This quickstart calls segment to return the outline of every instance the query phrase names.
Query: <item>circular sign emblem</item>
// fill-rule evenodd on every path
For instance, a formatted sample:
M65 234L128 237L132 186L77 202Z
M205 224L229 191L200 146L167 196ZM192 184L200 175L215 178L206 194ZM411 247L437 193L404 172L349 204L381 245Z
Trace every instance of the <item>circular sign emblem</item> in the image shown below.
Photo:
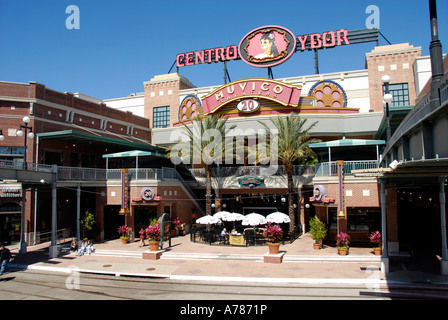
M341 86L335 82L330 80L316 82L310 89L308 95L313 96L316 100L317 107L327 107L342 108L346 107L347 103L347 97L345 92Z
M144 200L149 201L153 199L155 195L153 189L149 187L146 187L141 190L141 195Z
M320 201L325 194L325 189L323 185L318 185L314 187L314 192L313 190L315 200Z
M277 26L265 26L256 29L248 33L241 41L238 48L240 57L248 64L257 67L271 67L285 62L295 52L296 46L296 37L292 32L285 28Z
M237 109L242 112L245 113L250 113L256 111L259 107L259 102L253 99L244 99L237 104Z
M192 119L193 119L198 115L202 114L202 107L200 99L195 95L187 95L183 100L180 105L178 113L178 117L179 121L186 121Z

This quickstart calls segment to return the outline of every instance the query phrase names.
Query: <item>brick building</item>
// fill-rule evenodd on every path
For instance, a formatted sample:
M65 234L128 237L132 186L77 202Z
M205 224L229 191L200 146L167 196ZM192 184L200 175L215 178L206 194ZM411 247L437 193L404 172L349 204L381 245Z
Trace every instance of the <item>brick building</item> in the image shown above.
M404 43L377 47L365 54L365 70L352 70L325 74L303 75L281 79L249 79L239 80L219 86L196 87L189 81L177 73L157 76L144 83L144 115L150 119L152 143L158 146L168 146L172 144L172 134L182 131L182 122L198 114L218 114L229 118L228 123L244 133L249 128L256 130L261 128L259 121L269 123L272 116L295 112L310 122L318 121L311 135L322 140L322 145L313 146L320 162L311 170L294 177L296 221L305 229L310 216L317 215L329 225L331 239L335 239L337 230L348 230L354 240L365 243L370 232L381 228L379 185L375 177L357 177L350 170L376 167L386 138L386 122L383 102L384 88L381 78L387 74L392 78L389 88L394 98L389 107L392 132L412 107L419 93L430 76L427 69L430 57L421 57L421 48ZM263 174L263 168L246 165L223 164L214 171L213 190L214 212L224 210L245 213L255 211L266 214L273 210L287 212L285 176L278 171L273 175ZM345 171L343 189L343 206L347 218L341 229L338 223L338 207L341 201L337 196L341 192L336 174L336 160L345 160ZM300 98L295 106L274 99L272 89L282 85L300 91ZM393 197L391 194L391 204L388 231L393 248L398 249L393 243L397 243L397 224ZM309 202L316 185L323 186L328 196L335 199L333 203ZM238 110L238 104L241 100L255 98L261 106L253 112L247 113ZM263 187L249 189L237 182L244 177L254 177L264 181ZM190 170L197 180L196 189L204 191L205 175L203 169L192 166ZM238 93L239 89L252 87L256 89L250 92ZM331 91L333 97L324 96L327 89ZM114 107L115 102L108 99L110 106ZM340 146L330 147L336 141Z
M92 180L82 185L81 190L90 195L83 198L81 211L91 208L95 213L101 238L117 236L116 227L120 224L129 223L135 230L167 212L179 217L184 224L191 225L196 214L201 214L201 203L205 202L205 174L202 168L187 164L190 180L180 179L174 171L154 171L163 168L175 169L168 159L163 157L164 147L174 144L171 136L184 130L182 123L197 115L217 114L229 118L228 124L236 126L245 142L252 139L251 131L261 129L260 120L268 124L273 116L297 113L311 123L317 121L311 136L322 140L322 145L312 146L317 155L318 163L312 167L296 163L294 179L294 204L297 226L305 230L310 217L316 215L326 222L330 230L329 240L334 240L339 230L346 230L355 241L366 243L368 234L381 228L379 185L375 177L361 177L352 173L359 169L377 168L386 133L386 120L384 114L382 76L387 74L391 77L390 89L394 98L390 106L390 122L393 130L415 104L416 99L430 75L425 67L430 57L421 57L421 49L408 44L397 45L376 47L365 56L365 69L308 75L301 75L279 79L243 79L221 85L197 87L178 73L155 76L143 84L143 92L126 97L109 99L104 101L78 94L56 92L36 82L25 84L0 82L0 128L5 138L1 143L3 159L21 162L24 157L23 138L16 134L24 116L28 116L36 138L29 144L26 153L28 162L69 167L106 168L109 177L100 183ZM214 213L224 209L245 214L255 211L265 215L273 211L287 212L286 191L286 179L280 167L253 166L247 162L243 164L227 163L214 167L213 196ZM48 206L51 196L49 190L35 191L28 190L26 206L26 229L28 234L48 229L51 213ZM58 195L59 225L73 228L76 221L75 203L77 181L67 182ZM399 250L397 194L387 189L388 237L392 250ZM121 180L110 177L123 167L131 168L133 176L129 190L130 212L123 217L118 214L123 202ZM8 210L15 210L15 222L20 208L18 192L10 185L3 192L2 203L16 203L8 206ZM316 186L322 186L328 198L334 201L312 201ZM257 107L247 112L239 105L242 100L257 101ZM341 185L336 165L338 160L344 160L344 173ZM132 150L148 153L139 158L131 155ZM154 197L146 200L143 191L149 188ZM154 175L143 179L141 175L149 173ZM289 91L288 101L281 95ZM344 212L344 219L340 219L340 211Z

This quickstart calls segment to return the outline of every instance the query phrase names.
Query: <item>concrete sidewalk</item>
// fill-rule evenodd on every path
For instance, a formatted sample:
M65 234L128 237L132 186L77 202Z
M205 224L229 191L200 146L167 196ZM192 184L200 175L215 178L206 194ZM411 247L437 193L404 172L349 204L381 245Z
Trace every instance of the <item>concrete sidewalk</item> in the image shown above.
M171 247L164 246L165 251L159 260L142 259L142 253L149 250L149 246L139 247L139 241L123 245L120 239L94 244L95 252L91 255L78 256L74 253L70 253L67 246L57 258L49 259L48 245L30 246L26 255L17 255L10 267L70 273L75 271L79 272L148 277L157 277L181 280L268 282L321 284L358 284L431 283L448 285L448 277L435 274L400 270L383 275L380 271L381 257L373 255L371 248L363 248L351 247L349 255L339 256L335 247L326 246L320 250L313 250L312 240L309 234L304 234L292 244L281 245L280 250L285 252L283 264L263 263L263 257L268 251L267 246L253 246L245 247L212 245L190 241L189 235L173 238ZM14 253L16 248L9 248Z

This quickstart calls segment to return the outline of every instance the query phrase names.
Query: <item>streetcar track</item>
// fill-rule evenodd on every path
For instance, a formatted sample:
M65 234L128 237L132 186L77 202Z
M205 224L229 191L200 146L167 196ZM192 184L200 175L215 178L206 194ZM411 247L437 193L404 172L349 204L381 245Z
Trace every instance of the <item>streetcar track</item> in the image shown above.
M293 293L285 294L273 293L241 292L241 288L234 285L226 285L227 288L235 288L235 290L227 292L223 292L212 290L196 290L183 288L182 292L190 294L211 294L224 297L229 296L233 299L237 296L242 296L247 295L254 296L261 299L273 299L277 300L310 297L322 297L322 295L308 295ZM116 298L125 299L138 299L122 296L108 294L102 291L98 291L98 288L111 289L129 289L130 285L123 286L83 284L82 286L89 288L96 288L96 290L76 289L72 289L81 292L100 295ZM163 284L174 288L166 288L161 289L157 288L150 288L151 292L139 292L143 295L162 295L171 294L179 292L175 287L181 284L185 286L185 283L177 282L173 283L169 282L161 282L153 283L149 281L145 281L145 283L158 285ZM48 281L44 281L40 282L35 280L33 281L25 280L16 278L14 281L25 284L40 285L50 288L55 288L59 289L64 288L64 285L57 286L48 284ZM123 279L109 279L105 277L89 277L84 279L95 280L107 280L115 282L123 282L127 280ZM334 297L351 299L364 297L351 295L341 295L334 296ZM191 287L199 287L201 284L186 284ZM67 278L61 275L50 275L58 278ZM138 289L145 290L145 288L131 288L134 289ZM48 276L49 274L43 273L37 273ZM255 286L249 286L252 288L260 288ZM333 298L331 297L325 297L328 299ZM321 288L325 290L330 288ZM277 287L278 289L282 289L281 287ZM342 290L342 288L336 288ZM42 296L48 298L50 297Z
M383 298L422 299L447 298L448 288L444 287L408 286L403 285L394 287L388 286L379 286L369 290L362 286L350 286L346 285L336 286L314 286L292 285L286 286L267 284L269 285L258 285L245 283L243 287L237 283L209 282L177 281L166 279L159 279L128 276L117 276L82 273L83 284L79 288L73 290L83 293L97 295L103 297L131 300L138 300L139 296L153 296L174 295L180 292L178 287L182 285L181 293L192 295L211 295L224 298L228 297L242 299L247 296L254 297L258 299L273 299L277 300L284 299L318 298L333 299L362 299ZM65 282L67 275L39 272L34 271L20 272L24 278L13 277L12 281L25 284L41 286L51 289L67 289ZM138 290L138 294L120 295L106 292L111 289L119 291L129 289ZM42 281L26 279L27 275L43 275L55 279ZM32 294L37 297L60 300L56 298L38 294ZM325 295L325 291L336 290L339 294ZM280 293L275 291L289 289L289 294ZM105 282L101 284L90 282L99 280ZM204 290L204 285L210 285L210 290ZM350 290L352 294L346 294L345 290ZM301 289L304 293L292 291ZM311 289L317 293L309 293ZM4 291L13 292L9 289Z

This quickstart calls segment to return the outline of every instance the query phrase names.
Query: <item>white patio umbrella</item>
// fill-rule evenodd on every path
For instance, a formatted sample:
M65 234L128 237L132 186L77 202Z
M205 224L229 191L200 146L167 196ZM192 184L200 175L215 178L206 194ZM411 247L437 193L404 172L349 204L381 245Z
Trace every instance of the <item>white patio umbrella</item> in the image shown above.
M201 217L196 220L196 223L201 224L211 225L212 224L217 224L221 223L221 220L213 216L207 215L202 217Z
M221 220L226 221L239 221L243 220L244 216L244 215L234 212L230 213L230 211L222 216Z
M260 214L255 213L251 213L243 217L242 224L244 225L253 226L254 232L254 237L255 237L255 226L266 224L267 222L264 216ZM255 242L255 238L254 238L254 242Z
M231 213L227 211L218 211L220 212L216 212L213 216L214 217L219 218L217 219L223 220L222 218L227 215Z
M244 216L244 215L237 213L234 212L230 213L230 212L228 213L223 215L221 220L224 221L229 221L233 222L233 228L235 228L235 221L239 221L243 220Z
M288 223L291 221L289 217L289 216L284 213L280 212L276 211L278 212L274 212L266 216L266 220L267 222L276 223Z
M255 226L260 225L268 223L267 222L264 216L260 214L255 213L251 213L249 214L244 216L242 223L244 225Z

